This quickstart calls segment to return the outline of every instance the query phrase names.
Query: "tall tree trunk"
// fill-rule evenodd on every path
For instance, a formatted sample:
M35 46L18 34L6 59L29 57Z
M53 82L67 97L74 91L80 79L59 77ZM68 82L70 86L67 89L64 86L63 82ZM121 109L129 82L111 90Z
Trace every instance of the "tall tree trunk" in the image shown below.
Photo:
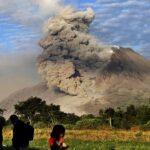
M30 124L31 126L32 124L32 120L29 116L27 117Z
M112 119L113 118L109 117L109 123L111 129L112 127Z

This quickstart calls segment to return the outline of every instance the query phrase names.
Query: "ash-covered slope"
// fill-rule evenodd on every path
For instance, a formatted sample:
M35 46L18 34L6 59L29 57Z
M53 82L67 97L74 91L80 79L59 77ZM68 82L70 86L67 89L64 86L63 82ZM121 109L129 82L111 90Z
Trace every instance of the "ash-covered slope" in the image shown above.
M60 97L63 97L64 95L64 94L58 91L58 90L51 87L52 88L48 88L46 84L43 82L44 83L39 83L39 84L34 86L25 88L15 92L10 95L5 99L1 102L0 103L0 108L2 108L6 109L6 111L4 115L8 118L10 115L14 113L14 105L21 101L25 101L26 100L30 97L39 97L46 101L49 105L49 103L53 103L53 101L56 101L54 100Z
M132 50L127 48L120 48L113 54L112 55L110 60L102 71L97 77L95 87L96 85L95 91L95 95L98 94L98 96L96 100L95 98L95 103L91 101L85 105L84 104L84 109L88 110L89 105L91 109L90 112L94 110L96 107L98 110L99 106L118 108L116 107L125 107L131 104L138 105L140 105L149 103L150 95L150 61L145 59L145 58ZM101 92L101 98L98 97Z

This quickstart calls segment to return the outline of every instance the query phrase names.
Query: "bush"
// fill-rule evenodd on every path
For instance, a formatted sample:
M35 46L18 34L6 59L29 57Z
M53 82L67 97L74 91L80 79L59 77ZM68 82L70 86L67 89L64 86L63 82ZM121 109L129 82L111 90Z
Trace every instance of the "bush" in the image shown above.
M148 121L148 122L140 127L141 130L148 131L150 130L150 121Z
M75 128L75 125L70 124L66 124L64 125L65 129L72 130Z
M34 128L43 128L47 127L45 123L42 122L38 122L34 124Z
M85 119L78 121L75 126L75 129L97 129L100 125L101 127L102 123L101 120L97 119Z

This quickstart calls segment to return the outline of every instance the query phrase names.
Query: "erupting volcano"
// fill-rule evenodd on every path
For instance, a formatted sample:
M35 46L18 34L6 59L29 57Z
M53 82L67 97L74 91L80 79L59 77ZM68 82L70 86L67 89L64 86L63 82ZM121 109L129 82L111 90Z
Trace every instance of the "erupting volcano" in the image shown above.
M100 42L91 35L89 33L89 27L94 18L94 12L90 9L78 12L73 9L68 7L52 19L49 19L45 25L46 37L42 39L39 43L43 50L42 54L38 58L37 63L39 72L44 80L43 84L20 91L12 95L1 103L1 106L9 110L13 111L12 107L17 101L24 100L31 96L37 96L45 99L48 103L52 103L61 105L61 109L66 112L70 112L78 114L90 113L97 114L100 108L113 107L115 108L120 107L124 107L130 104L141 105L149 102L150 96L150 61L145 59L145 58L129 48L125 48L113 45L107 45ZM11 103L11 107L7 102Z

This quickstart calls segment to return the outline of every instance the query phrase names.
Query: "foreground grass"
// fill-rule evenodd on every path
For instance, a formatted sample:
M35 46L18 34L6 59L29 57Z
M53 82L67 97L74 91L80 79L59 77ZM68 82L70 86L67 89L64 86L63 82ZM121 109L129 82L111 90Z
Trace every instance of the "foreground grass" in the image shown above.
M104 129L100 129L102 130L68 130L67 129L65 138L69 140L72 139L80 140L97 141L105 141L109 140L109 141L113 140L118 141L139 141L150 142L150 131L142 131L138 129L128 130L130 131L122 130ZM50 129L46 128L42 129L36 129L35 131L35 135L34 139L48 139L49 137ZM3 136L4 134L4 139L11 139L12 135L12 131L9 127L9 129L4 129Z
M69 145L69 149L67 150L150 150L150 143L148 142L140 142L132 141L128 142L114 141L91 141L73 140L66 140L66 141ZM47 144L47 140L45 139L41 139L39 140L35 140L31 142L30 143L30 149L33 150L47 150L49 149ZM7 140L3 142L8 146L11 144L10 140ZM6 150L11 150L10 148L6 148Z
M128 131L122 130L116 130L105 129L101 130L67 130L66 133L66 143L70 146L68 150L150 150L150 131L144 132L145 131L135 130ZM44 129L36 129L35 132L35 137L34 141L30 142L30 146L31 150L49 150L47 142L49 137L49 134L50 130L46 128ZM11 144L11 139L12 133L10 129L5 129L4 132L4 145L5 145L9 147ZM5 149L8 150L12 150L9 148Z

